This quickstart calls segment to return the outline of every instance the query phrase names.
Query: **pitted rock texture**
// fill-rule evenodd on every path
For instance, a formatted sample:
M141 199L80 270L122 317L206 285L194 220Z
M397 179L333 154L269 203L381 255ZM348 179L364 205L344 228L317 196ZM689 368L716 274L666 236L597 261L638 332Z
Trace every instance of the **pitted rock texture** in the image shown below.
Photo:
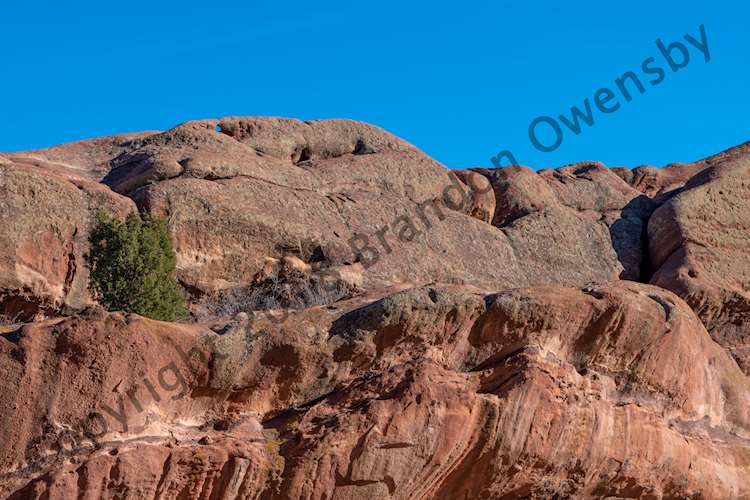
M651 281L680 295L694 308L716 341L730 350L746 373L750 374L750 240L750 158L727 160L703 171L689 181L681 192L657 210L649 222L649 237L652 260L658 270Z
M326 266L359 263L366 267L365 280L370 288L404 281L474 283L495 287L513 284L582 284L589 281L618 278L623 269L607 226L580 223L572 213L551 213L543 220L531 220L528 226L498 231L476 220L487 221L495 207L487 198L491 188L475 173L462 174L462 181L412 146L374 127L345 121L303 123L291 120L232 118L217 122L221 133L214 131L213 122L188 124L144 140L145 145L131 154L140 161L164 162L165 148L185 170L172 179L149 183L132 195L142 207L169 219L180 261L180 279L197 290L209 291L241 284L257 273L266 257L276 258L286 253ZM542 248L539 239L547 230L566 242L564 246L576 246L576 254L561 252L534 258L537 269L529 269L527 261L533 249ZM126 169L114 189L128 182L144 183L140 168L134 173ZM189 170L196 156L207 168ZM581 252L590 264L581 266ZM222 163L210 160L221 154ZM151 154L155 143L160 155ZM124 167L116 166L111 177Z
M536 275L547 275L543 267L553 261L557 267L561 265L559 248L571 248L584 257L578 265L592 265L614 271L617 275L610 278L638 280L648 273L647 248L645 233L646 223L655 206L652 200L630 186L610 169L598 162L583 162L556 169L546 169L536 172L521 166L477 171L487 176L493 186L496 202L492 223L510 237L516 249L522 250L523 259ZM542 233L554 241L556 245L545 245L531 235Z
M233 117L189 122L166 131L105 137L35 151L0 154L0 339L0 497L16 499L416 499L553 498L750 499L750 259L750 173L747 143L694 163L629 169L589 161L540 171L519 167L448 170L408 143L376 127L346 120L302 121L280 118ZM138 208L167 219L178 258L178 277L191 302L192 320L170 324L99 308L87 291L88 231L98 211L121 217Z
M750 462L750 382L724 348L714 342L690 308L674 294L653 286L621 282L589 288L534 288L487 294L456 287L411 288L384 296L346 301L334 309L319 307L299 312L279 326L263 317L210 330L205 325L179 326L113 314L28 326L3 340L3 373L12 388L2 406L2 421L24 415L23 429L4 428L3 484L7 492L34 498L100 497L181 498L440 498L561 497L742 498L750 494L747 473ZM105 427L108 433L93 440L85 438L86 429L98 433ZM98 411L107 424L90 423ZM33 402L23 396L38 394Z
M86 180L58 176L56 170L12 162L0 162L0 264L0 314L14 318L29 320L39 313L52 312L68 307L79 308L91 303L88 291L88 271L85 260L89 245L88 238L91 222L100 211L119 218L137 209L131 200L116 194L100 184Z
M406 142L373 126L346 120L302 121L286 119L242 117L188 122L170 130L86 141L39 151L11 154L14 162L46 161L47 169L59 164L60 174L97 179L117 193L132 198L138 206L168 220L178 257L178 277L194 297L247 284L261 271L266 259L292 255L323 268L356 264L365 265L364 282L369 290L402 282L442 282L476 284L489 288L551 284L578 286L593 281L639 277L642 246L640 226L647 208L630 201L640 194L603 166L559 171L555 177L533 174L533 182L547 184L553 200L540 211L521 212L527 216L498 230L485 222L501 220L509 202L498 191L493 177L480 168L453 173ZM586 206L573 206L571 199ZM108 156L108 171L102 167Z

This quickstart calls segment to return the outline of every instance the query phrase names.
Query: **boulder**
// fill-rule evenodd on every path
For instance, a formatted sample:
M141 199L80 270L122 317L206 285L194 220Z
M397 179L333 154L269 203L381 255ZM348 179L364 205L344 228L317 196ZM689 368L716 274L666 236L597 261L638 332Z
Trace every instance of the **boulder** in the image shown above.
M534 269L534 275L540 278L534 284L558 284L553 280L544 281L544 277L549 276L544 268L551 261L560 267L561 249L570 249L584 257L574 266L580 269L579 276L588 275L592 277L591 281L616 278L640 281L649 270L647 259L646 224L656 204L640 192L632 188L610 169L597 162L582 162L555 169L544 169L537 172L522 166L480 170L491 182L496 200L495 214L492 223L510 237L517 252L521 250L526 264ZM594 269L607 270L608 277L596 276ZM554 242L552 246L543 242L542 237Z
M496 201L492 186L487 177L478 171L470 170L453 170L453 174L460 180L465 187L467 194L470 199L470 203L467 202L465 208L467 214L484 222L491 223L494 217L496 206Z

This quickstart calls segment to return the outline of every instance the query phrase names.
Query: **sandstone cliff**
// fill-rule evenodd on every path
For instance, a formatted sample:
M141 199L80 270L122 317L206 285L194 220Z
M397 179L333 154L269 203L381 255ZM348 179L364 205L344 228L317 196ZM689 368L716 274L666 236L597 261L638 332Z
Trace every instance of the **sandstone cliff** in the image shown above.
M695 163L627 169L586 162L536 172L525 167L449 170L408 143L371 125L344 120L303 122L277 118L231 117L185 123L170 130L93 139L43 150L0 154L0 311L7 324L0 327L0 374L4 382L0 411L0 496L17 499L118 498L269 498L342 499L373 498L750 498L750 148L747 144ZM86 250L93 216L101 210L121 219L132 210L149 211L167 220L178 258L178 278L190 302L192 321L166 323L98 308L87 290Z

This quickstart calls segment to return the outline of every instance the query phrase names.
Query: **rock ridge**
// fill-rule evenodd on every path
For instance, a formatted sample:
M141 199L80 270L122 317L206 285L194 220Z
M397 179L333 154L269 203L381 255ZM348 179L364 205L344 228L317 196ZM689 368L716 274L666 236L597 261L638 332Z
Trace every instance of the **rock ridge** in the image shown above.
M409 143L377 127L349 120L306 121L265 117L228 117L186 122L168 130L118 135L0 156L0 370L5 383L0 406L0 497L15 499L121 498L388 499L571 498L750 498L750 142L692 163L625 168L589 161L535 171L526 167L448 169ZM121 219L138 209L166 219L177 256L178 278L189 299L191 320L169 323L101 309L88 291L86 257L90 227L99 211Z

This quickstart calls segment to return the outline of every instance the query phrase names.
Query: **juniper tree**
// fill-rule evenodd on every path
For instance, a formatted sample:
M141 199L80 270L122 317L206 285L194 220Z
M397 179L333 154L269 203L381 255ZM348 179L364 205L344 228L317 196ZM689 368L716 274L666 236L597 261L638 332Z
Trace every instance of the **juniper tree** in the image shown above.
M176 258L166 223L148 213L141 215L132 212L123 223L104 214L100 214L90 236L90 250L88 261L91 268L89 286L97 298L108 310L132 312L154 319L171 321L187 315L184 296L175 276Z

